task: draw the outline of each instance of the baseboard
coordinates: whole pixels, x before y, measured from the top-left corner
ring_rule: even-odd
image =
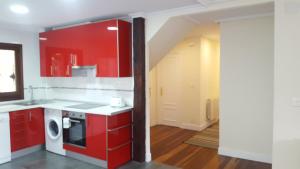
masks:
[[[164,119],[165,120],[160,120],[158,123],[158,125],[165,125],[175,127],[181,127],[181,125],[176,121]]]
[[[206,122],[206,123],[201,125],[186,123],[181,124],[180,128],[186,129],[189,130],[201,131],[205,129],[211,125],[217,122],[219,120],[212,120],[214,121]]]
[[[66,151],[66,156],[75,159],[88,163],[95,165],[100,167],[107,168],[107,161],[102,160],[91,157],[81,154],[69,151]]]
[[[146,153],[146,156],[145,161],[147,162],[151,162],[152,158],[152,157],[151,153]]]
[[[31,147],[20,150],[12,153],[11,158],[14,159],[30,154],[44,149],[45,145],[37,145],[32,147]]]
[[[248,152],[236,150],[228,148],[220,147],[219,147],[218,151],[219,155],[222,155],[231,157],[244,159],[249,160],[261,162],[267,163],[271,164],[272,163],[272,159],[271,155],[262,154],[258,153]]]

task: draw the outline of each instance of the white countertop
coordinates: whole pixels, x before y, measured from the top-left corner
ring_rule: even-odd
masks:
[[[0,105],[0,113],[5,112],[10,112],[14,111],[25,110],[35,108],[40,108],[53,109],[69,111],[86,113],[110,116],[126,112],[132,110],[132,107],[128,106],[120,108],[117,108],[109,106],[103,106],[95,108],[89,109],[79,109],[69,108],[66,106],[70,106],[85,103],[85,102],[76,101],[60,100],[51,100],[51,102],[50,103],[35,105],[26,106],[11,104],[4,105]]]

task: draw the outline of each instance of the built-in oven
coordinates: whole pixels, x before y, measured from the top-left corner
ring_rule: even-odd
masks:
[[[75,112],[63,111],[63,140],[64,144],[68,144],[84,148],[86,147],[86,118],[85,113]]]

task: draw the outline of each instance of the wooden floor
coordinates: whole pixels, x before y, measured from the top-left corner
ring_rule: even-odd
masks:
[[[272,169],[271,165],[269,164],[262,163],[239,159],[221,156],[217,155],[217,150],[213,149],[199,147],[183,143],[185,141],[197,133],[194,131],[186,130],[174,127],[159,125],[151,128],[151,149],[152,157],[155,162],[161,163],[185,169]]]

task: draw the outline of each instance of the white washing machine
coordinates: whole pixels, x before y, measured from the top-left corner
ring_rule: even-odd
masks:
[[[45,124],[46,146],[46,150],[54,153],[62,155],[66,155],[66,151],[63,148],[63,135],[62,116],[62,111],[60,110],[49,109],[45,109]]]

